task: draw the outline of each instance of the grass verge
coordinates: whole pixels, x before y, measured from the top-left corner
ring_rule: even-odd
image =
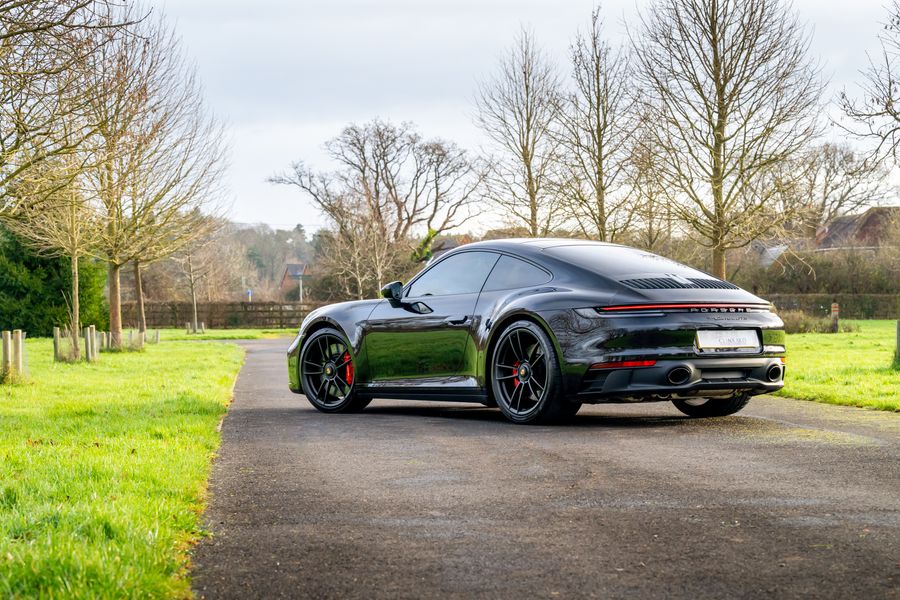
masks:
[[[235,345],[175,343],[147,347],[146,352],[105,354],[94,365],[53,363],[51,340],[27,341],[29,382],[0,388],[0,598],[78,598],[187,597],[191,594],[186,573],[189,546],[201,535],[200,522],[211,459],[220,442],[217,426],[231,397],[233,382],[243,360],[243,351]]]
[[[219,329],[215,330],[207,329],[204,333],[192,334],[187,334],[185,329],[160,329],[160,341],[206,340],[229,340],[252,339],[271,339],[285,337],[293,337],[297,332],[297,328],[292,329]]]
[[[892,368],[896,339],[896,321],[876,321],[853,321],[860,329],[856,332],[833,334],[806,333],[787,335],[787,361],[786,384],[779,395],[828,403],[896,411],[900,411],[900,371]]]

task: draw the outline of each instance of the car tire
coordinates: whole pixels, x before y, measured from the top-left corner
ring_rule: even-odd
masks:
[[[568,401],[564,396],[558,356],[551,339],[541,327],[530,321],[522,320],[511,323],[500,333],[491,353],[488,369],[494,399],[504,416],[511,422],[521,424],[560,422],[572,417],[582,404]]]
[[[361,411],[370,403],[371,399],[359,397],[355,383],[355,360],[350,352],[350,346],[343,334],[335,328],[324,328],[316,331],[305,340],[300,352],[300,377],[306,398],[317,410],[327,413],[349,413]]]
[[[698,418],[719,417],[731,415],[736,413],[743,409],[748,403],[750,399],[750,394],[742,393],[728,398],[701,398],[684,400],[680,399],[672,401],[676,408],[683,413],[691,417]]]

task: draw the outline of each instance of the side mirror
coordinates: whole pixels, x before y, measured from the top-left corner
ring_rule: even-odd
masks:
[[[394,302],[400,302],[402,297],[403,289],[403,284],[399,281],[395,281],[385,285],[381,290],[381,295],[385,298]]]

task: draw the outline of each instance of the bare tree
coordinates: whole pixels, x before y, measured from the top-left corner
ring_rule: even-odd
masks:
[[[343,231],[334,230],[323,232],[319,240],[319,252],[316,258],[316,269],[318,275],[326,275],[337,281],[340,286],[341,295],[345,298],[362,299],[373,296],[385,282],[395,279],[401,279],[412,263],[407,246],[395,244],[382,236],[372,222],[364,218],[358,218],[349,223],[345,223]]]
[[[80,359],[80,309],[79,262],[89,255],[99,229],[94,210],[77,184],[77,177],[82,167],[75,155],[67,155],[56,159],[44,161],[25,172],[18,182],[16,190],[20,200],[3,220],[6,227],[21,237],[39,254],[47,256],[62,256],[69,259],[71,267],[70,322],[67,328],[72,344],[74,360]]]
[[[470,218],[470,206],[478,196],[484,177],[483,167],[454,144],[440,140],[423,140],[410,124],[394,125],[376,120],[364,125],[350,125],[336,138],[325,144],[329,154],[341,167],[334,173],[317,173],[298,161],[290,172],[270,179],[273,183],[293,185],[306,194],[331,222],[335,235],[328,243],[330,249],[326,259],[335,259],[331,269],[340,276],[352,297],[364,297],[379,289],[407,261],[415,245],[414,238],[421,235],[435,235],[463,224]]]
[[[492,141],[497,154],[492,159],[488,180],[488,196],[504,215],[525,226],[533,237],[549,233],[562,221],[562,210],[553,193],[554,170],[559,167],[559,138],[552,133],[560,108],[560,80],[555,68],[539,50],[530,31],[522,30],[512,49],[502,58],[496,76],[481,85],[476,97],[476,123]]]
[[[561,189],[569,213],[584,235],[603,241],[616,241],[632,222],[635,204],[626,182],[629,146],[636,124],[634,109],[635,100],[630,88],[630,67],[628,55],[622,50],[613,49],[603,38],[603,24],[598,7],[591,14],[591,26],[586,34],[578,34],[570,50],[574,90],[564,96],[559,118],[558,142],[564,151],[562,158],[564,165]]]
[[[194,334],[199,332],[198,299],[203,290],[204,284],[208,284],[210,278],[214,277],[219,273],[221,265],[225,262],[220,254],[218,242],[222,240],[218,234],[225,229],[220,227],[215,235],[194,239],[191,244],[182,248],[179,253],[172,256],[172,260],[180,267],[181,273],[187,286],[192,307],[192,317],[191,328]]]
[[[634,135],[630,138],[628,161],[626,172],[626,180],[630,190],[629,199],[634,204],[630,207],[631,227],[627,234],[630,241],[639,247],[655,252],[659,252],[671,244],[675,223],[675,216],[671,207],[671,196],[661,175],[659,164],[662,159],[652,131],[654,124],[650,119],[650,112],[642,105],[637,112],[638,116]]]
[[[666,183],[684,199],[675,206],[699,243],[711,249],[713,275],[726,277],[726,250],[748,244],[778,225],[780,217],[768,209],[775,190],[760,184],[767,172],[802,149],[816,133],[816,120],[823,84],[817,69],[807,57],[808,34],[787,5],[780,0],[658,0],[642,19],[641,34],[633,38],[643,90],[652,110],[656,142],[662,150],[659,168]]]
[[[38,167],[43,161],[56,159],[74,151],[93,130],[95,124],[82,117],[85,105],[94,91],[85,86],[79,66],[84,57],[98,50],[97,44],[102,42],[93,32],[118,28],[123,23],[111,18],[110,4],[102,0],[0,0],[0,213],[15,208],[17,180],[27,177],[33,181],[35,177],[26,175],[28,169]],[[52,186],[39,186],[49,192]]]
[[[888,18],[879,37],[881,47],[879,54],[875,57],[869,56],[868,68],[862,72],[863,80],[860,86],[861,98],[854,98],[845,91],[840,94],[839,101],[844,112],[854,122],[846,129],[857,136],[875,141],[875,156],[889,155],[896,165],[900,146],[900,18],[900,0],[892,0],[889,6]]]
[[[207,275],[207,270],[211,268],[213,258],[207,253],[198,253],[199,249],[189,248],[182,256],[178,256],[173,258],[180,266],[188,287],[189,295],[192,306],[192,311],[191,332],[196,333],[200,332],[198,317],[198,295],[200,286],[202,281]]]
[[[98,123],[97,133],[88,141],[95,157],[86,179],[102,212],[104,228],[97,241],[95,252],[109,264],[110,331],[114,347],[121,343],[121,307],[120,274],[122,266],[130,262],[136,263],[136,282],[140,285],[140,263],[151,262],[172,254],[197,239],[208,236],[217,220],[208,218],[218,207],[221,170],[225,164],[221,128],[207,116],[194,69],[184,62],[178,40],[161,18],[133,23],[124,29],[100,33],[108,38],[99,51],[89,56],[92,87],[102,91],[90,105],[90,118]],[[143,295],[139,289],[138,298],[141,303]]]
[[[856,151],[847,144],[824,143],[813,147],[787,162],[777,172],[775,185],[780,189],[785,190],[782,211],[790,215],[787,228],[809,238],[814,238],[818,230],[839,215],[852,213],[882,201],[887,196],[889,170],[879,161]]]

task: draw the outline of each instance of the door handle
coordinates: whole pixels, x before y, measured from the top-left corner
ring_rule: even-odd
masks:
[[[445,319],[445,323],[451,325],[461,325],[466,323],[469,319],[469,315],[465,315],[461,316],[457,316],[449,317]]]

